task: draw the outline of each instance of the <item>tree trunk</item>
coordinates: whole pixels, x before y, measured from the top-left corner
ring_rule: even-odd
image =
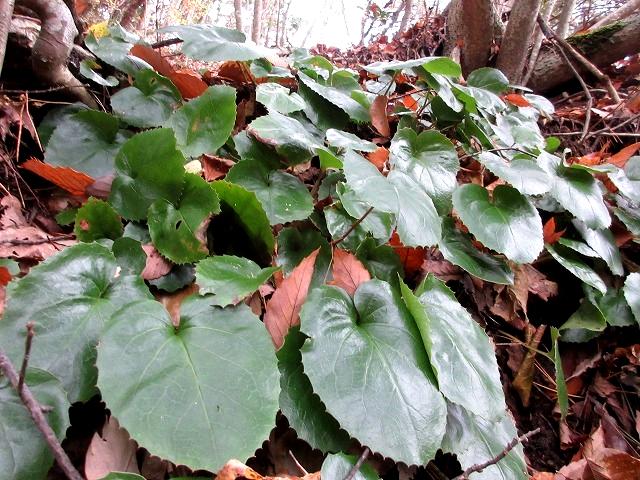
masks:
[[[236,30],[243,32],[242,16],[242,0],[234,0],[234,6],[235,22]]]
[[[610,13],[590,27],[590,30],[594,30],[606,25],[610,24],[619,20],[625,18],[633,13],[640,8],[640,0],[630,0],[618,9]]]
[[[262,0],[254,0],[254,7],[252,29],[252,41],[256,43],[260,43],[260,38],[262,19]]]
[[[446,53],[450,54],[456,45],[461,46],[461,63],[464,76],[478,68],[486,66],[490,55],[492,42],[502,35],[502,23],[499,19],[492,0],[454,0],[448,5],[447,24],[447,44]]]
[[[625,57],[640,52],[640,36],[637,32],[640,28],[640,13],[636,13],[628,18],[613,24],[585,34],[574,35],[566,40],[584,54],[591,62],[600,67],[608,66],[612,63]],[[547,48],[542,51],[532,72],[528,86],[537,92],[543,93],[560,86],[574,78],[572,72],[560,54],[552,48]]]
[[[536,20],[540,6],[540,0],[520,0],[515,2],[511,11],[505,34],[502,40],[496,66],[503,72],[512,83],[516,83],[520,81],[523,71],[530,43],[534,29],[536,25]]]
[[[535,30],[535,35],[533,44],[529,58],[529,61],[527,65],[526,74],[523,80],[523,84],[527,83],[535,66],[540,50],[544,36],[543,32],[538,26]],[[550,16],[556,3],[556,0],[546,0],[541,10],[541,15],[544,21],[548,22]]]
[[[129,30],[135,28],[139,28],[144,18],[144,9],[146,9],[146,0],[134,0],[122,2],[120,6],[121,16],[121,22],[122,27]],[[138,12],[139,8],[141,12]]]
[[[558,23],[556,29],[556,34],[561,38],[566,38],[568,34],[569,27],[571,15],[573,12],[575,6],[576,0],[564,0],[561,11],[559,16]]]
[[[0,75],[4,61],[5,54],[8,36],[11,24],[11,20],[14,7],[14,0],[4,0],[0,2]]]
[[[398,33],[404,32],[407,28],[408,23],[411,15],[413,4],[413,0],[404,0],[404,11],[399,28]]]

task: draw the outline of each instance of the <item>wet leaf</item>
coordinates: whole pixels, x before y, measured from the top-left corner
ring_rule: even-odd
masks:
[[[357,258],[355,255],[340,249],[336,248],[333,252],[332,274],[333,280],[331,284],[342,288],[352,297],[359,286],[359,285],[370,280],[371,277],[368,271]]]

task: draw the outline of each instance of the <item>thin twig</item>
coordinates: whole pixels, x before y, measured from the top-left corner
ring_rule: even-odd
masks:
[[[179,38],[170,38],[172,39],[168,39],[155,42],[155,43],[151,44],[151,48],[156,49],[181,43],[183,42],[183,40]]]
[[[593,97],[591,94],[588,86],[578,71],[571,62],[562,48],[554,43],[554,45],[569,67],[580,84],[584,92],[587,102],[585,113],[585,121],[583,127],[582,134],[580,138],[581,141],[585,139],[589,130],[591,119],[591,110],[593,106]]]
[[[358,459],[356,463],[349,472],[347,476],[346,476],[344,480],[353,480],[353,479],[360,469],[362,465],[370,453],[370,449],[366,446],[365,449],[362,453]]]
[[[19,377],[18,386],[18,391],[21,392],[23,388],[24,384],[24,380],[26,375],[26,370],[28,365],[34,334],[34,322],[28,322],[26,326],[27,332],[25,343],[25,349]]]
[[[18,391],[18,385],[19,379],[14,367],[4,351],[0,350],[0,369],[17,392],[23,404],[28,411],[35,424],[40,431],[53,454],[58,464],[69,480],[83,480],[82,476],[74,466],[59,442],[54,431],[48,423],[44,415],[42,407],[35,398],[27,385],[24,385],[22,389]]]
[[[294,455],[290,449],[288,453],[290,457],[293,461],[298,469],[299,469],[303,476],[305,476],[309,474],[307,470],[301,465]]]
[[[75,238],[75,234],[64,234],[54,237],[48,236],[44,238],[32,240],[26,240],[14,239],[4,240],[0,241],[0,244],[21,245],[39,245],[45,243],[57,243],[64,240],[70,240]]]
[[[623,137],[640,138],[640,133],[630,133],[625,132],[621,133],[611,132],[601,132],[597,134],[601,136],[616,137]],[[550,134],[550,136],[573,136],[582,135],[582,132],[575,131],[573,132],[559,132]]]
[[[480,154],[488,152],[516,151],[516,152],[533,157],[537,156],[531,153],[530,153],[518,148],[510,147],[506,147],[502,148],[498,148],[488,149],[464,155],[458,159],[461,160],[459,161],[474,157]]]
[[[522,435],[511,440],[500,453],[493,458],[483,463],[473,465],[465,470],[462,474],[454,478],[454,480],[469,480],[469,476],[473,473],[477,473],[481,472],[488,467],[496,464],[501,460],[520,443],[527,441],[531,437],[540,432],[541,428],[536,428],[536,429]]]
[[[331,243],[332,246],[336,246],[340,243],[351,234],[360,223],[373,211],[374,207],[372,206],[357,220],[353,223],[347,231],[337,239],[333,240]]]

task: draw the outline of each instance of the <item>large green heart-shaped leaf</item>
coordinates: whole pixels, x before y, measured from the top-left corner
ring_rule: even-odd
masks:
[[[624,275],[624,269],[622,263],[622,259],[619,248],[616,244],[613,234],[609,229],[592,229],[588,227],[582,222],[574,219],[573,224],[585,240],[591,249],[595,251],[607,264],[613,273],[620,276]]]
[[[571,249],[561,244],[552,245],[546,244],[545,248],[552,256],[558,262],[575,276],[587,284],[595,288],[604,294],[607,290],[606,285],[597,273],[582,260],[582,258]]]
[[[366,108],[353,98],[352,93],[361,91],[358,82],[350,77],[346,76],[341,78],[338,74],[333,74],[332,79],[335,83],[331,85],[323,85],[319,80],[315,80],[301,71],[298,71],[298,79],[308,88],[345,112],[354,120],[358,122],[371,122],[370,112]]]
[[[136,76],[133,86],[121,90],[111,96],[111,103],[114,114],[118,116],[131,125],[142,128],[147,128],[161,126],[167,121],[175,108],[180,104],[181,96],[174,84],[167,78],[162,76],[154,71],[148,69],[139,72]]]
[[[104,332],[98,348],[98,384],[108,408],[134,439],[152,454],[190,468],[216,471],[230,458],[249,458],[267,437],[273,425],[278,407],[278,370],[271,340],[258,318],[244,305],[222,309],[210,305],[209,299],[191,297],[181,305],[180,326],[174,327],[168,313],[160,303],[153,301],[135,302],[118,311],[112,318]]]
[[[0,325],[0,346],[16,364],[20,363],[24,352],[25,324],[30,321],[34,321],[38,347],[32,350],[29,365],[50,372],[60,380],[71,402],[88,400],[96,391],[95,346],[104,323],[113,312],[130,302],[150,297],[150,293],[140,278],[118,272],[119,268],[111,252],[106,248],[97,244],[79,244],[68,248],[31,269],[29,275],[10,283],[7,289],[8,304]]]
[[[298,264],[315,250],[320,248],[320,252],[316,258],[313,275],[310,286],[312,288],[324,284],[326,281],[332,258],[332,252],[329,244],[319,231],[313,228],[305,229],[300,229],[292,227],[285,227],[279,233],[277,239],[277,256],[275,260],[277,265],[281,267],[285,275],[288,276]]]
[[[334,147],[345,149],[351,149],[359,151],[370,152],[376,151],[378,147],[374,143],[360,138],[353,134],[332,128],[327,130],[326,135],[327,142]]]
[[[588,227],[597,229],[608,228],[611,222],[610,216],[597,182],[589,172],[579,169],[563,166],[561,159],[544,151],[538,158],[538,163],[551,176],[551,186],[550,195],[567,210],[584,222]]]
[[[2,468],[0,478],[15,480],[31,480],[45,478],[54,460],[50,448],[14,389],[4,376],[0,381],[0,464]],[[35,369],[29,369],[26,376],[25,382],[38,402],[52,409],[47,415],[47,421],[60,441],[63,439],[69,425],[68,412],[69,404],[66,395],[59,382],[55,377],[46,371]]]
[[[113,173],[116,154],[129,135],[126,131],[119,131],[119,123],[117,119],[109,114],[93,110],[78,112],[72,115],[66,116],[59,122],[48,143],[45,155],[45,161],[52,165],[69,167],[89,175],[95,178]]]
[[[153,202],[162,199],[172,203],[177,202],[180,197],[183,186],[185,173],[184,166],[185,158],[176,147],[176,141],[172,131],[168,129],[156,129],[137,134],[124,144],[116,159],[116,176],[112,184],[110,202],[123,217],[134,220],[141,220],[146,218],[148,209]]]
[[[360,222],[360,226],[365,230],[371,233],[374,238],[386,241],[390,238],[396,225],[395,216],[389,213],[379,211],[374,209],[365,217],[364,216],[370,206],[359,198],[355,192],[349,188],[349,186],[343,183],[336,184],[336,193],[345,211],[352,217],[356,219],[363,218],[362,222]]]
[[[344,290],[326,285],[312,291],[301,311],[301,330],[310,337],[302,348],[304,370],[328,411],[355,438],[375,451],[408,464],[424,464],[433,458],[438,448],[445,428],[445,402],[435,386],[425,350],[414,322],[396,292],[385,282],[373,280],[359,286],[352,300]],[[375,429],[371,424],[372,415],[376,418]]]
[[[85,44],[89,50],[101,60],[129,75],[134,76],[142,69],[148,69],[152,67],[143,60],[135,56],[129,54],[133,45],[139,41],[139,37],[128,32],[119,25],[115,25],[109,28],[109,35],[107,35],[97,38],[91,33],[85,38]]]
[[[276,147],[279,153],[287,157],[287,160],[292,164],[302,163],[308,160],[314,155],[317,148],[322,148],[323,144],[321,139],[317,138],[299,121],[293,118],[286,116],[272,110],[268,115],[262,116],[253,121],[247,128],[248,133],[267,145],[271,145]]]
[[[619,190],[624,195],[634,202],[640,203],[640,156],[634,156],[628,160],[623,169],[616,169],[614,173],[609,173],[608,176]]]
[[[369,72],[378,75],[382,75],[386,73],[392,73],[399,72],[406,69],[415,69],[420,67],[430,73],[445,75],[457,78],[462,75],[460,65],[449,58],[445,57],[425,57],[404,61],[397,60],[376,62],[365,66],[364,69]]]
[[[549,177],[545,171],[537,165],[534,160],[523,158],[515,158],[507,160],[491,152],[482,152],[478,158],[480,162],[490,170],[493,174],[509,183],[520,192],[526,195],[540,195],[549,191],[551,186]]]
[[[307,105],[304,110],[305,116],[319,128],[324,131],[330,128],[342,130],[348,126],[350,119],[347,113],[307,87],[303,83],[298,83],[298,92],[305,101]]]
[[[199,294],[215,294],[208,297],[213,305],[224,306],[237,303],[244,298],[255,291],[272,276],[279,267],[271,267],[262,269],[254,262],[246,258],[224,255],[207,258],[199,262],[196,266],[196,281],[199,287]]]
[[[467,79],[467,84],[472,87],[480,88],[488,90],[496,94],[500,94],[506,91],[509,87],[509,81],[505,75],[499,70],[487,67],[483,67],[473,71],[469,75]]]
[[[374,239],[367,237],[358,247],[355,253],[358,258],[368,270],[371,276],[387,282],[393,285],[398,281],[398,278],[404,277],[404,272],[402,263],[399,256],[391,246],[387,245],[377,245]]]
[[[388,180],[385,176],[381,174],[373,164],[358,154],[352,151],[347,151],[344,157],[344,171],[348,186],[363,200],[367,202],[373,207],[384,212],[396,213],[398,209],[398,201],[395,188]]]
[[[270,169],[264,162],[248,160],[243,160],[232,167],[225,177],[227,181],[241,185],[248,190],[254,192],[261,203],[272,225],[281,224],[297,220],[302,220],[308,217],[313,211],[313,200],[306,186],[296,177],[283,171]]]
[[[487,247],[504,254],[511,260],[518,263],[529,263],[535,260],[543,248],[543,236],[541,219],[536,209],[529,200],[512,187],[501,185],[495,188],[493,192],[493,200],[489,199],[489,192],[481,186],[473,184],[461,185],[453,194],[453,204],[460,217],[471,233]]]
[[[75,219],[74,233],[79,241],[90,242],[106,238],[114,240],[122,236],[123,232],[123,228],[121,220],[117,213],[110,204],[101,200],[91,197],[77,212]]]
[[[198,97],[190,101],[174,112],[165,125],[174,130],[178,147],[186,157],[196,157],[205,153],[213,153],[227,141],[234,127],[236,116],[236,91],[233,87],[219,85],[210,87]]]
[[[494,348],[488,336],[465,309],[459,304],[451,290],[441,281],[429,274],[418,288],[415,294],[402,282],[401,286],[403,298],[415,320],[430,358],[430,362],[438,380],[439,389],[448,400],[464,407],[469,411],[486,419],[495,419],[505,414],[506,406]],[[468,395],[472,391],[475,395]]]
[[[275,241],[268,218],[255,194],[238,185],[224,181],[216,181],[211,184],[218,195],[220,202],[221,214],[214,218],[215,226],[221,228],[218,233],[214,227],[214,251],[219,254],[223,253],[249,257],[259,264],[264,266],[270,264],[275,245]],[[254,257],[244,254],[239,248],[244,241],[241,236],[245,238],[254,251]],[[221,243],[224,248],[219,248]]]
[[[624,295],[635,317],[636,321],[640,324],[640,273],[635,272],[629,274],[625,282],[624,289]]]
[[[206,229],[210,215],[220,212],[220,204],[216,193],[208,182],[197,175],[188,173],[184,177],[184,185],[179,202],[172,203],[164,199],[158,199],[150,207],[148,213],[149,232],[154,245],[161,254],[178,264],[192,262],[203,258],[209,253],[206,244]]]
[[[390,149],[390,163],[394,168],[407,174],[417,182],[433,200],[440,213],[448,213],[451,205],[451,196],[457,185],[456,176],[460,166],[456,151],[452,143],[443,135],[436,131],[425,131],[418,135],[413,129],[405,128],[398,131],[393,138]]]
[[[455,453],[463,469],[486,462],[497,457],[512,440],[519,435],[509,415],[505,413],[499,420],[487,420],[472,414],[460,406],[453,404],[448,404],[447,429],[442,445],[443,451]],[[475,480],[524,480],[529,479],[522,446],[518,445],[502,459],[495,464],[487,467],[482,471],[471,474],[471,478]]]
[[[493,256],[483,252],[473,245],[469,237],[456,229],[454,220],[448,217],[443,220],[442,229],[442,237],[438,245],[439,249],[442,253],[444,258],[455,265],[459,266],[472,275],[486,281],[499,284],[512,285],[514,281],[514,275],[508,265]]]
[[[341,244],[342,248],[348,250],[355,251],[358,247],[368,236],[369,232],[360,223],[353,229],[353,225],[357,223],[357,219],[348,214],[342,205],[335,204],[324,209],[324,214],[326,226],[333,240],[342,239]],[[344,234],[348,236],[343,238]]]
[[[302,97],[297,93],[288,91],[289,89],[277,83],[263,83],[256,86],[256,100],[266,106],[269,111],[275,111],[282,114],[287,114],[301,110],[306,107],[306,103]]]
[[[275,52],[247,41],[245,35],[239,31],[211,25],[202,24],[200,25],[174,26],[166,27],[159,31],[163,32],[174,33],[185,42],[182,45],[182,52],[187,56],[194,59],[215,62],[228,61],[226,60],[244,61],[273,56]]]
[[[299,332],[299,327],[292,327],[286,337],[284,345],[277,352],[281,390],[279,400],[280,409],[286,417],[289,424],[295,431],[297,436],[305,441],[315,448],[325,452],[334,452],[345,450],[349,443],[349,437],[345,431],[340,429],[338,422],[327,412],[326,408],[318,396],[313,391],[312,385],[304,372],[300,348],[306,337]]]

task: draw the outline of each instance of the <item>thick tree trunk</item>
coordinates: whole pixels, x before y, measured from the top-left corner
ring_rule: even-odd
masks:
[[[242,0],[234,0],[234,6],[235,22],[236,30],[241,31],[243,31],[242,12]]]
[[[450,54],[456,45],[460,46],[462,68],[464,76],[478,68],[486,66],[490,56],[492,43],[503,35],[502,24],[498,17],[492,0],[454,0],[448,5],[447,22],[447,44],[446,53]]]
[[[121,13],[121,25],[126,29],[135,29],[140,28],[144,18],[144,11],[146,8],[146,0],[131,0],[120,3],[120,7]]]
[[[628,55],[632,55],[640,52],[640,36],[638,32],[640,28],[640,13],[636,13],[628,18],[594,31],[579,35],[575,35],[567,39],[571,44],[582,52],[591,62],[600,67],[604,67]],[[528,86],[537,92],[543,93],[560,86],[574,78],[572,72],[560,54],[551,47],[542,51],[532,72]]]
[[[254,7],[252,29],[252,41],[256,43],[260,42],[261,27],[262,19],[262,4],[263,0],[254,0]]]
[[[411,15],[413,4],[413,0],[404,0],[404,11],[399,28],[398,32],[401,33],[405,31],[407,27]]]
[[[640,8],[640,0],[629,0],[629,1],[616,10],[610,13],[595,23],[590,29],[594,30],[624,18],[630,15]]]
[[[0,3],[0,75],[1,73],[5,55],[8,36],[11,24],[11,20],[14,7],[14,0],[1,0]]]
[[[520,0],[515,2],[511,11],[505,34],[502,40],[497,60],[497,68],[501,70],[513,84],[520,81],[523,71],[529,47],[536,24],[536,20],[540,6],[540,0]]]
[[[533,70],[540,51],[544,35],[539,27],[535,29],[535,35],[528,62],[525,76],[522,83],[527,84]],[[541,15],[544,21],[547,23],[557,0],[547,0],[541,8]]]
[[[567,38],[568,32],[571,15],[575,6],[576,0],[564,0],[556,28],[556,34],[561,38]]]

